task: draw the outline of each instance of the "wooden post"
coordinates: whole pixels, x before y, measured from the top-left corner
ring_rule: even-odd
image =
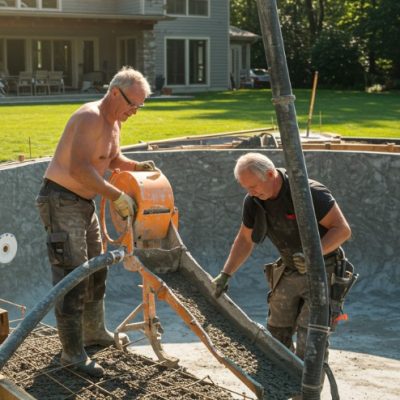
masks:
[[[8,337],[9,333],[9,325],[8,312],[5,310],[0,308],[0,344]]]

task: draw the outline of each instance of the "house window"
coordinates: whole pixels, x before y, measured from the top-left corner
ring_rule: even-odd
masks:
[[[42,8],[45,9],[58,9],[58,0],[42,0]]]
[[[66,85],[71,85],[72,79],[72,48],[71,41],[67,40],[53,40],[53,70],[58,71],[63,71],[64,75],[64,80]]]
[[[167,0],[167,14],[190,16],[209,16],[209,0]]]
[[[125,66],[130,66],[136,68],[137,61],[137,57],[136,56],[137,52],[136,39],[132,38],[127,38],[129,39],[120,39],[119,52],[119,61],[120,67]]]
[[[6,45],[7,47],[6,53],[7,55],[7,68],[10,75],[18,75],[20,71],[25,71],[26,67],[25,56],[25,40],[21,39],[7,39]]]
[[[51,40],[32,40],[32,66],[33,70],[52,70],[51,63]]]
[[[208,0],[190,0],[188,1],[189,9],[189,15],[204,16],[208,16]]]
[[[60,9],[60,0],[0,0],[0,7],[15,8],[20,8],[25,9],[23,8],[40,9]]]
[[[189,84],[204,84],[206,81],[206,40],[189,40]]]
[[[242,45],[241,48],[242,55],[241,56],[241,69],[246,69],[247,67],[247,47],[246,45]]]
[[[169,14],[186,15],[186,0],[167,0],[167,13]]]
[[[94,70],[94,42],[90,40],[85,40],[83,43],[83,72],[84,74],[95,71]]]
[[[207,56],[207,40],[203,39],[167,39],[166,51],[167,65],[167,85],[202,85],[207,84],[207,67],[208,63]]]
[[[0,37],[0,77],[1,79],[2,75],[7,75],[6,71],[7,71],[5,63],[4,54],[4,50],[5,46],[4,43],[4,39],[1,39]]]
[[[25,0],[21,1],[21,8],[37,8],[37,1],[35,0]]]
[[[185,85],[185,40],[181,39],[168,39],[167,42],[167,84],[172,85]]]
[[[0,7],[11,7],[15,8],[16,6],[16,0],[3,0],[1,1],[0,2]]]

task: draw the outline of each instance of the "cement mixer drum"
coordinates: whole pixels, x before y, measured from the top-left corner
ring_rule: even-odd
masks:
[[[132,197],[135,201],[138,207],[133,224],[134,235],[135,241],[139,241],[160,240],[166,238],[171,221],[177,228],[178,222],[178,214],[177,210],[174,206],[174,198],[171,186],[168,180],[160,170],[154,171],[128,171],[114,172],[110,179],[110,183]],[[118,233],[124,232],[126,223],[116,212],[111,203],[110,210],[112,221]]]

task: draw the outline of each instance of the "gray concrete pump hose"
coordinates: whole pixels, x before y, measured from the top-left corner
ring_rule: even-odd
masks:
[[[96,257],[82,264],[75,269],[50,290],[46,297],[41,301],[32,309],[0,347],[0,371],[6,363],[25,339],[30,333],[49,311],[54,305],[56,301],[67,293],[84,279],[88,276],[106,267],[122,261],[125,256],[125,251],[122,247]]]

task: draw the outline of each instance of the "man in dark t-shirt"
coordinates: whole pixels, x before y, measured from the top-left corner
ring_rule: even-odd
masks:
[[[255,244],[261,243],[267,236],[280,252],[280,258],[277,262],[267,265],[266,274],[271,289],[268,297],[269,309],[267,327],[273,336],[289,348],[294,349],[292,337],[297,332],[296,354],[303,359],[305,350],[310,303],[305,261],[290,191],[288,177],[284,169],[277,169],[269,158],[259,153],[247,153],[238,159],[234,171],[235,177],[239,183],[247,192],[243,205],[242,223],[221,273],[213,280],[215,287],[215,294],[218,298],[226,289],[229,278],[236,272],[251,254]],[[351,230],[337,203],[328,189],[321,183],[309,180],[310,188],[321,240],[321,245],[327,271],[333,270],[340,247],[351,235]]]

